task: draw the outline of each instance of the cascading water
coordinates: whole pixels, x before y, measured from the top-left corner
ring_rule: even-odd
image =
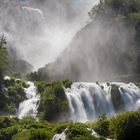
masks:
[[[132,83],[127,84],[123,83],[104,83],[100,84],[96,83],[74,83],[71,87],[70,89],[66,89],[66,94],[70,109],[71,113],[70,121],[79,122],[93,121],[97,119],[98,117],[103,115],[112,116],[118,113],[118,111],[116,111],[116,107],[114,106],[115,102],[119,102],[119,100],[122,100],[123,103],[121,104],[124,104],[124,109],[123,111],[132,111],[136,110],[140,108],[140,90],[137,86]],[[118,89],[118,93],[112,93],[112,85],[115,85]],[[113,97],[114,99],[116,95],[114,94],[120,94],[120,98],[118,101],[117,99],[113,100]],[[122,110],[120,110],[121,113]]]
[[[29,116],[36,117],[36,116],[38,112],[37,110],[39,106],[40,99],[40,95],[38,93],[37,95],[37,90],[34,84],[35,83],[30,82],[26,82],[28,83],[26,84],[30,86],[28,88],[24,88],[25,93],[26,93],[27,100],[26,100],[21,103],[20,102],[19,108],[17,114],[18,118],[22,118],[26,116]]]
[[[66,140],[66,136],[65,131],[66,133],[67,127],[63,132],[59,134],[55,134],[52,139],[53,140]]]

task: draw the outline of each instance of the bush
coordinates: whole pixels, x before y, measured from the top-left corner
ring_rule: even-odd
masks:
[[[53,138],[54,133],[52,125],[46,124],[47,123],[43,124],[45,123],[35,122],[37,123],[34,123],[30,125],[28,125],[28,129],[26,126],[26,129],[22,130],[23,131],[17,134],[12,137],[12,140],[23,140],[24,137],[24,140],[51,140],[52,136]]]
[[[72,84],[72,81],[68,80],[64,80],[63,83],[64,87],[66,88],[70,88]]]
[[[0,94],[0,103],[1,101],[0,108],[0,113],[5,114],[14,114],[16,113],[16,109],[18,108],[20,103],[26,99],[26,95],[23,88],[28,86],[26,84],[26,83],[20,80],[16,80],[12,78],[10,79],[12,80],[4,80],[3,87],[5,87],[5,91],[4,89]]]
[[[20,126],[12,126],[10,127],[1,129],[0,132],[0,140],[11,140],[12,136],[16,134],[20,131],[21,131],[21,130]]]
[[[4,116],[0,116],[0,129],[9,127],[15,125],[17,122],[18,124],[19,119],[18,121],[18,118],[11,118]]]
[[[76,138],[77,137],[82,137],[80,136],[84,137],[82,136],[86,137],[90,137],[92,132],[86,128],[88,128],[85,124],[79,123],[75,123],[77,124],[71,124],[66,132],[68,139],[72,140]]]
[[[103,115],[104,116],[101,116],[97,122],[93,124],[93,129],[100,135],[105,136],[103,137],[108,137],[109,135],[109,126],[110,122],[108,118],[107,117]]]
[[[68,126],[70,124],[62,124],[64,125],[60,125],[56,127],[55,131],[57,134],[61,134]]]
[[[129,113],[125,113],[121,115],[118,115],[118,116],[111,119],[110,128],[109,126],[110,134],[111,134],[113,138],[120,140],[138,140],[140,137],[140,112],[127,112]]]
[[[30,135],[31,137],[30,132],[29,130],[25,130],[12,136],[11,140],[23,140],[24,137],[24,140],[30,140]]]

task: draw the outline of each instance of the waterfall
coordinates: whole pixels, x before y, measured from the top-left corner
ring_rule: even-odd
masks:
[[[71,87],[65,90],[65,94],[66,94],[70,109],[71,113],[70,120],[76,122],[81,122],[92,121],[96,120],[99,116],[105,115],[110,117],[113,116],[122,111],[132,111],[136,110],[140,108],[140,90],[137,86],[132,83],[127,84],[123,83],[117,83],[113,82],[115,83],[100,83],[102,84],[96,83],[73,83]],[[113,93],[113,85],[117,86],[118,91],[117,93]],[[122,104],[123,105],[120,105],[120,100]],[[122,107],[120,109],[119,106],[121,106]]]
[[[28,88],[24,88],[25,93],[26,93],[27,100],[26,100],[21,103],[20,102],[19,108],[17,114],[18,117],[21,118],[28,116],[36,117],[36,116],[38,112],[38,110],[37,110],[39,106],[40,96],[41,95],[37,94],[37,90],[34,84],[35,83],[30,82],[26,82],[28,83],[26,84],[30,86]]]
[[[66,140],[66,136],[65,131],[66,133],[67,127],[63,132],[59,134],[55,134],[52,139],[53,140]]]

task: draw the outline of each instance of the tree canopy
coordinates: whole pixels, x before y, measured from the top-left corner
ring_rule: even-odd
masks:
[[[114,16],[118,15],[129,16],[129,14],[134,13],[139,13],[140,11],[140,1],[138,0],[100,0],[99,4],[95,6],[92,9],[90,13],[89,11],[89,15],[92,17],[96,15],[99,16],[99,15],[102,16]]]

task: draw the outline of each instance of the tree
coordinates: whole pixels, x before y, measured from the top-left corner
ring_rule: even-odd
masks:
[[[92,19],[93,18],[96,16],[105,16],[103,17],[107,16],[110,17],[120,15],[127,16],[131,13],[136,13],[140,11],[140,1],[138,0],[100,0],[99,4],[93,7],[91,11],[90,10],[89,15]]]
[[[6,71],[8,67],[9,63],[8,59],[8,55],[7,51],[5,47],[6,43],[6,38],[3,34],[0,38],[0,88],[1,90],[1,86],[3,81],[3,75]]]

